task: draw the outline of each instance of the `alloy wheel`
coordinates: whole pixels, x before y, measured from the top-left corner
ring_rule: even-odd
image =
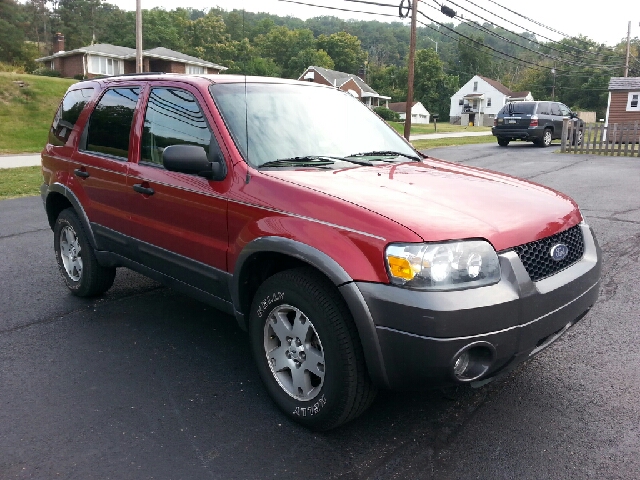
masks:
[[[75,282],[79,282],[82,276],[83,266],[83,262],[81,254],[81,246],[77,234],[71,226],[65,225],[60,232],[60,254],[64,268],[69,278]]]
[[[310,401],[318,395],[324,383],[325,373],[325,360],[323,347],[317,332],[313,324],[304,313],[294,306],[283,304],[273,309],[267,318],[264,329],[264,349],[271,372],[279,385],[290,396],[301,401]]]

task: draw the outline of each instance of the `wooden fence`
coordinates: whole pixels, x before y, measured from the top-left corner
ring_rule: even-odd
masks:
[[[576,120],[565,119],[563,123],[563,129],[561,147],[561,152],[566,153],[607,155],[612,156],[635,156],[640,157],[640,122],[625,124],[611,124],[606,127],[604,123],[598,124],[585,124],[579,125]]]

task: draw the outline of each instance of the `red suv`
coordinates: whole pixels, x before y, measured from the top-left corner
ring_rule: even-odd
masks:
[[[358,416],[370,405],[378,388],[414,389],[453,384],[484,383],[541,351],[585,315],[597,299],[602,257],[594,236],[573,200],[550,189],[508,176],[423,157],[353,96],[323,85],[275,79],[232,76],[137,75],[80,82],[70,87],[56,113],[42,157],[43,175],[42,198],[54,236],[55,253],[63,278],[73,294],[85,297],[102,294],[112,285],[117,267],[128,267],[233,315],[242,329],[247,330],[260,375],[273,400],[290,418],[318,430],[332,428]]]

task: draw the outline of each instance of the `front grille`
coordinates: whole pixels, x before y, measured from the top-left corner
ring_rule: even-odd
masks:
[[[514,250],[517,253],[532,281],[537,281],[550,276],[570,266],[582,258],[584,251],[584,241],[581,227],[578,225],[567,230],[543,239],[515,247]],[[553,246],[560,243],[567,245],[569,251],[567,256],[562,261],[556,261],[551,258],[550,251]]]

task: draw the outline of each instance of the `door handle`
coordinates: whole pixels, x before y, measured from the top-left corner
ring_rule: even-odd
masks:
[[[87,178],[91,175],[86,170],[80,169],[76,169],[75,168],[74,173],[77,177],[83,178]]]
[[[139,193],[147,195],[152,195],[155,193],[153,189],[149,187],[145,187],[141,184],[134,184],[133,186],[133,190]]]

